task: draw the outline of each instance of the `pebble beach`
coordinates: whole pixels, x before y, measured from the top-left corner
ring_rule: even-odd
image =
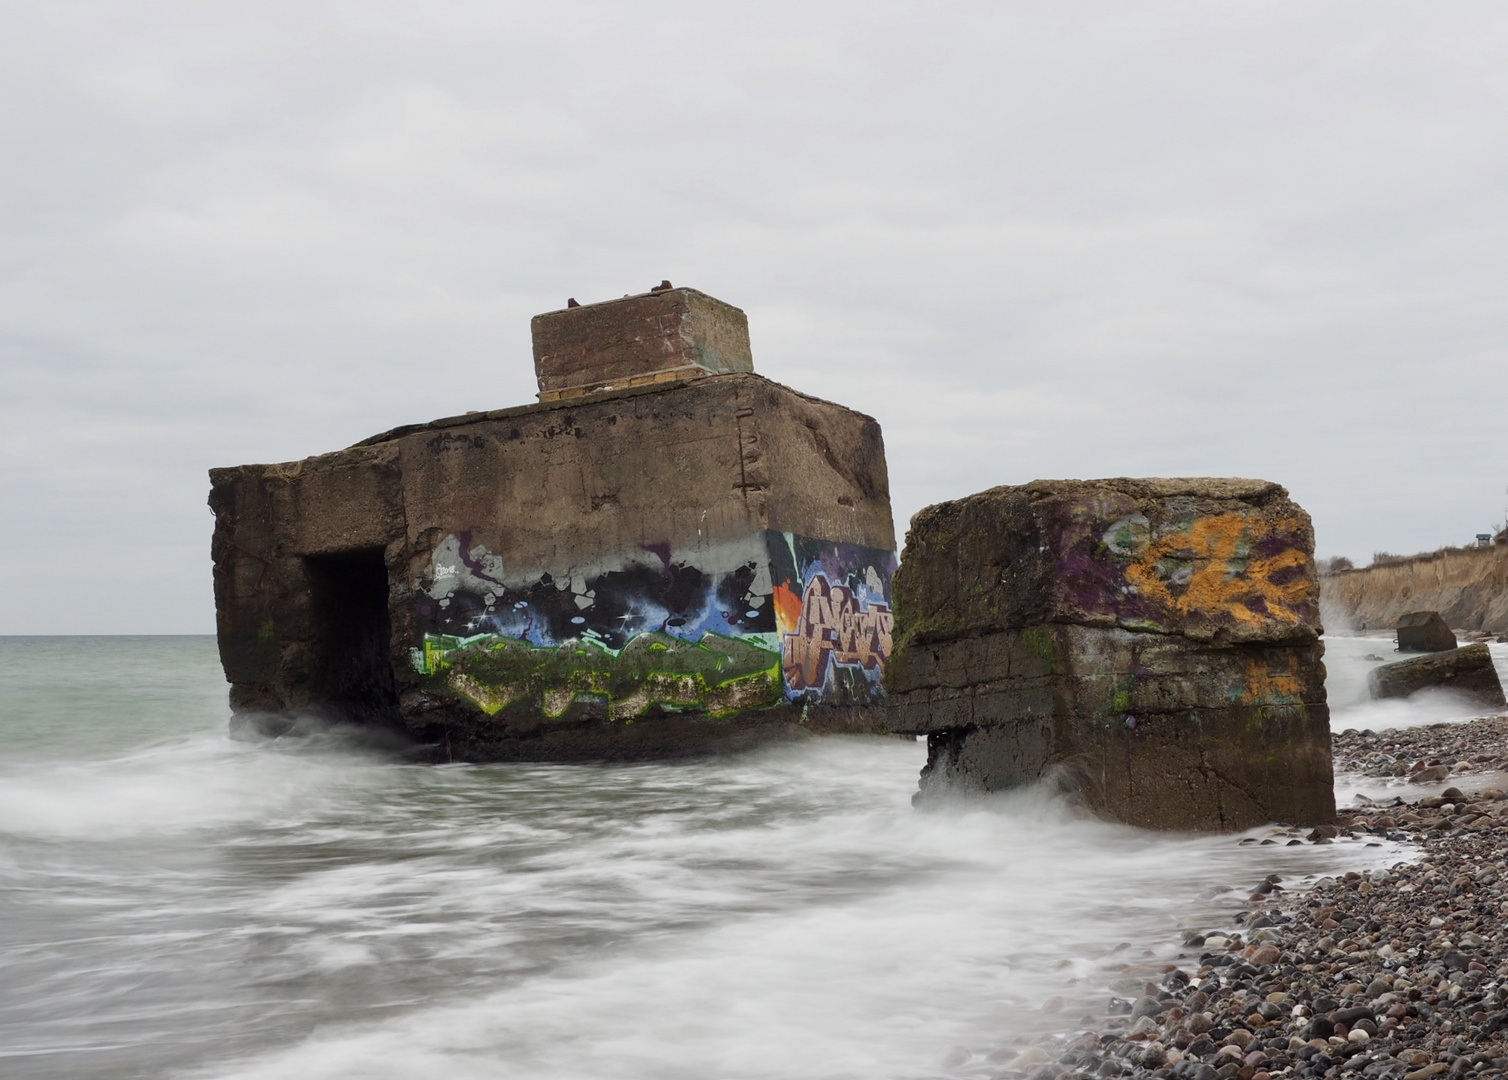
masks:
[[[1148,973],[1140,993],[1110,999],[1102,1022],[1026,1049],[997,1051],[1002,1076],[1044,1080],[1067,1076],[1266,1080],[1276,1077],[1358,1077],[1399,1080],[1508,1074],[1508,745],[1508,715],[1468,721],[1334,735],[1336,775],[1372,783],[1341,808],[1336,826],[1239,841],[1248,844],[1384,843],[1406,844],[1416,857],[1382,868],[1299,884],[1274,875],[1258,881],[1232,883],[1249,896],[1226,925],[1189,934],[1175,962]]]

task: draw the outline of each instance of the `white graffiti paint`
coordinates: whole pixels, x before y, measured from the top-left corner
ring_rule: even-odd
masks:
[[[432,553],[427,585],[423,579],[416,582],[416,590],[446,606],[454,593],[462,590],[483,594],[489,608],[494,602],[504,576],[504,562],[502,556],[491,553],[485,545],[475,544],[463,554],[460,539],[454,534],[449,534]]]
[[[1142,513],[1134,513],[1115,522],[1104,532],[1102,539],[1111,552],[1123,556],[1133,556],[1145,548],[1152,538],[1149,520]]]

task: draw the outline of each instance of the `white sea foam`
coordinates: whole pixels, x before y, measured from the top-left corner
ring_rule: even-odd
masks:
[[[212,648],[157,649],[153,664],[176,663],[184,698],[155,697],[151,743],[131,745],[84,706],[161,690],[137,654],[91,645],[98,690],[78,691],[50,715],[45,692],[32,693],[0,775],[0,1047],[6,1076],[155,1075],[246,1077],[702,1077],[990,1075],[986,1053],[1010,1038],[1072,1025],[1089,1006],[1102,1006],[1115,978],[1136,980],[1172,956],[1183,929],[1223,924],[1258,880],[1275,871],[1288,878],[1397,861],[1406,850],[1349,843],[1322,846],[1240,845],[1237,838],[1161,836],[1092,820],[1042,789],[920,814],[910,807],[924,745],[885,739],[831,739],[708,761],[629,766],[406,767],[330,738],[241,745],[225,738]],[[39,669],[34,656],[8,669],[0,655],[0,683]],[[1235,886],[1230,905],[1198,898],[1215,884]]]
[[[1398,654],[1390,637],[1327,637],[1325,641],[1326,686],[1333,731],[1351,728],[1375,730],[1469,720],[1484,714],[1483,705],[1465,695],[1445,690],[1427,689],[1402,700],[1372,700],[1368,688],[1368,675],[1374,668],[1409,658],[1410,654]],[[1508,680],[1508,645],[1490,643],[1489,648],[1500,679]]]
[[[363,782],[361,772],[352,770],[352,757],[277,752],[266,747],[234,743],[219,731],[197,733],[118,756],[41,764],[24,759],[0,763],[0,832],[41,838],[106,840],[153,834],[175,834],[299,813],[301,807],[328,799],[332,790]]]
[[[916,814],[900,798],[726,829],[636,828],[545,853],[523,875],[471,870],[433,883],[455,912],[496,912],[472,925],[472,947],[504,954],[522,942],[502,928],[517,919],[560,920],[609,930],[603,945],[493,990],[456,996],[395,1018],[354,1024],[210,1073],[264,1080],[286,1077],[898,1077],[939,1072],[951,1051],[950,1075],[989,1075],[988,1051],[1015,1035],[1061,1027],[1104,999],[1115,967],[1140,963],[1148,973],[1172,954],[1183,926],[1198,925],[1197,893],[1215,880],[1250,887],[1275,870],[1291,876],[1397,860],[1398,851],[1354,846],[1249,847],[1231,838],[1163,837],[1088,819],[1040,789],[964,811]],[[818,783],[841,789],[854,770],[901,779],[918,760],[905,746],[840,741],[755,756],[738,767],[783,787]],[[281,898],[292,909],[311,904],[354,924],[371,924],[373,899],[412,887],[413,875],[327,875],[317,888]],[[1043,1012],[1044,1002],[1066,996],[1063,1012]]]

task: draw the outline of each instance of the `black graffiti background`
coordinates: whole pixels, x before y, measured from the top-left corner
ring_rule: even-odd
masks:
[[[423,595],[416,606],[420,631],[462,636],[494,632],[548,646],[573,638],[593,636],[616,651],[641,632],[656,630],[695,640],[708,631],[734,636],[750,633],[773,633],[777,630],[771,594],[751,591],[760,567],[752,561],[718,574],[655,551],[647,551],[645,561],[585,578],[585,591],[594,594],[590,606],[581,607],[569,586],[547,573],[523,588],[498,587],[490,609],[481,593],[459,589],[445,606]]]

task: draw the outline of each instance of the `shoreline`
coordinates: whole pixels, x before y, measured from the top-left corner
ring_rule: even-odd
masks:
[[[1276,874],[1257,884],[1228,931],[1191,934],[1174,961],[1146,980],[1139,995],[1110,999],[1107,1018],[1092,1028],[1044,1040],[1018,1055],[1006,1050],[991,1055],[1002,1077],[1041,1080],[1073,1076],[1259,1080],[1288,1077],[1424,1080],[1437,1076],[1503,1076],[1508,1070],[1508,780],[1495,774],[1508,769],[1508,714],[1463,721],[1368,731],[1349,729],[1334,736],[1335,771],[1391,784],[1382,798],[1362,794],[1330,825],[1306,833],[1309,842],[1329,843],[1338,838],[1413,843],[1419,858],[1377,870],[1324,878],[1289,892]],[[1424,794],[1419,785],[1451,785],[1438,794]]]

